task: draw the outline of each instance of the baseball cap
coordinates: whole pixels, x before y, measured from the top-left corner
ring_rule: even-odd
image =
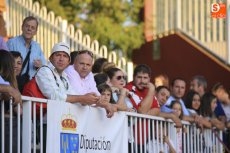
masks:
[[[53,46],[51,54],[52,56],[53,53],[62,51],[68,54],[69,58],[70,56],[70,48],[68,44],[64,42],[60,42],[58,43],[57,43]]]

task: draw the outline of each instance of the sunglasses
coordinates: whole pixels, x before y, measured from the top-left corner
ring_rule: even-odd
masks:
[[[86,54],[90,55],[93,59],[93,53],[91,51],[85,50],[79,50],[81,51],[77,51],[77,55],[88,53]]]
[[[117,76],[116,78],[117,80],[121,80],[123,77],[123,80],[126,80],[126,76]]]

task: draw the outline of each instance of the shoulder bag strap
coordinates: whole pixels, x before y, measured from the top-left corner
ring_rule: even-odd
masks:
[[[52,73],[56,82],[56,84],[59,88],[59,85],[57,81],[57,79],[53,71],[53,70],[50,69],[51,68],[46,65],[44,65],[40,67],[36,72],[34,76],[35,78],[35,76],[40,69],[40,68],[45,67],[49,68]]]
[[[28,61],[27,69],[25,73],[28,73],[29,71],[29,58],[31,51],[31,46],[30,44],[29,50],[23,63],[21,72],[20,72],[19,76],[20,76],[25,67],[25,66]]]

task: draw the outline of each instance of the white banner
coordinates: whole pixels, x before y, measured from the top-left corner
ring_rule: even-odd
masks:
[[[47,153],[111,153],[124,153],[128,152],[128,142],[127,121],[125,113],[119,112],[114,114],[113,118],[107,118],[105,110],[97,107],[82,106],[79,104],[72,104],[64,102],[52,101],[48,101],[47,128]]]

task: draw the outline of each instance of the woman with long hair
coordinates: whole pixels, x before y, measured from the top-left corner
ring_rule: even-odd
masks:
[[[0,50],[0,72],[1,80],[2,78],[5,82],[5,86],[7,86],[13,90],[13,94],[11,93],[1,93],[1,99],[4,99],[5,103],[4,112],[4,121],[5,129],[6,129],[4,134],[5,142],[5,152],[9,152],[9,142],[10,134],[9,130],[10,122],[10,112],[10,104],[9,100],[11,97],[11,95],[14,99],[12,100],[17,102],[16,103],[20,102],[21,100],[21,96],[17,88],[17,82],[15,73],[14,68],[14,58],[10,52],[4,50]],[[13,126],[12,124],[13,130],[12,129],[13,135],[13,147],[12,145],[13,153],[16,152],[17,152],[17,130],[18,126],[17,122],[17,118],[13,116]],[[13,110],[14,113],[18,113],[17,111],[17,107],[14,107]],[[0,120],[2,120],[2,116],[1,115]],[[0,105],[1,107],[3,106],[1,105]],[[2,132],[1,135],[3,134]]]
[[[14,58],[10,53],[10,52],[3,50],[1,50],[0,53],[0,74],[3,79],[8,82],[9,82],[9,84],[15,88],[17,88],[17,82],[14,72],[15,74],[14,67]]]

